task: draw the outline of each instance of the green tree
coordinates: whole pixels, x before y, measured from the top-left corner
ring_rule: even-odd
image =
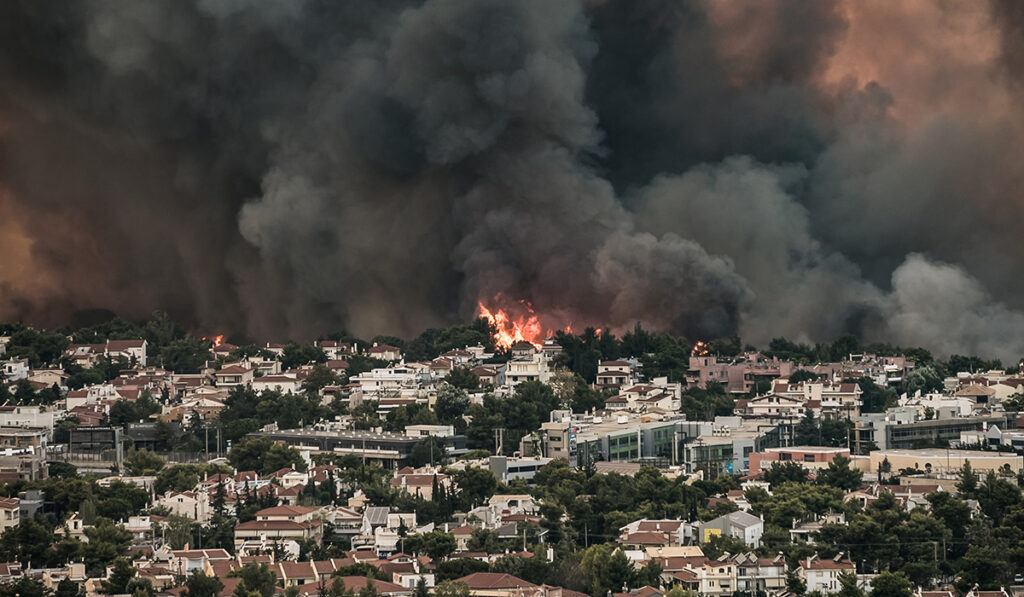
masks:
[[[501,550],[501,544],[496,531],[490,529],[476,528],[467,543],[467,549],[472,552],[493,553],[499,553]]]
[[[816,480],[818,484],[839,488],[848,492],[860,487],[863,475],[863,473],[859,470],[851,468],[851,460],[845,456],[837,455],[827,467],[819,472]]]
[[[800,483],[807,483],[809,476],[808,470],[798,463],[790,461],[782,462],[776,461],[768,468],[763,470],[763,480],[769,483],[772,488],[783,483],[791,482]]]
[[[796,384],[807,381],[813,382],[818,380],[820,376],[819,375],[805,369],[798,369],[789,376],[789,382],[792,384]]]
[[[160,350],[160,360],[164,368],[178,374],[191,374],[198,373],[200,368],[211,356],[209,350],[211,346],[210,342],[188,336],[171,342]]]
[[[838,597],[864,597],[864,591],[857,585],[857,577],[855,573],[851,571],[843,571],[839,576],[840,589],[838,592]]]
[[[302,382],[302,389],[307,392],[312,394],[316,394],[325,387],[331,385],[337,385],[341,383],[341,378],[325,366],[317,363]]]
[[[53,597],[79,597],[83,594],[79,586],[69,578],[64,578],[58,583],[54,592]]]
[[[428,436],[414,445],[410,451],[409,458],[409,464],[414,467],[421,467],[428,464],[443,464],[447,459],[447,439],[443,437],[433,436]]]
[[[821,433],[820,426],[812,410],[806,409],[803,417],[794,428],[795,445],[814,446],[820,445]]]
[[[224,587],[220,579],[215,576],[208,576],[198,569],[192,572],[185,584],[187,590],[186,595],[189,597],[217,597]]]
[[[140,450],[130,449],[125,459],[125,463],[126,471],[131,475],[139,476],[144,475],[156,475],[163,468],[165,461],[158,455],[146,449]]]
[[[102,582],[103,591],[107,593],[118,594],[128,593],[128,584],[136,576],[136,572],[130,561],[126,558],[121,557],[114,560],[113,566],[110,574],[107,580]]]
[[[968,496],[973,496],[978,487],[978,476],[974,473],[969,460],[966,460],[960,470],[959,479],[956,485],[958,491],[961,495]]]
[[[283,369],[292,369],[302,365],[313,363],[323,363],[327,361],[327,357],[323,350],[316,346],[304,344],[289,343],[284,347],[280,358]]]
[[[480,386],[480,378],[476,375],[471,368],[464,366],[455,366],[445,378],[445,382],[453,387],[465,390],[477,390]]]
[[[233,446],[228,453],[228,460],[238,470],[253,470],[261,474],[267,474],[286,467],[292,467],[298,470],[306,470],[306,465],[298,450],[293,447],[277,443],[266,437],[247,437]]]
[[[416,535],[410,535],[405,538],[405,547],[407,551],[427,555],[436,562],[438,562],[454,552],[457,546],[454,536],[448,533],[439,530],[435,530],[430,532]]]
[[[444,383],[439,386],[434,409],[440,422],[447,424],[451,423],[464,414],[470,405],[469,397],[465,389],[450,384]]]
[[[807,588],[806,582],[792,571],[788,571],[786,577],[786,587],[788,592],[794,595],[798,595],[798,596],[806,594]]]
[[[84,551],[84,561],[87,573],[91,576],[100,576],[105,566],[126,552],[132,541],[131,533],[106,518],[100,518],[95,526],[85,529],[85,535],[89,539],[88,549]]]
[[[605,543],[592,546],[584,551],[580,563],[580,574],[588,592],[592,595],[605,595],[611,592],[621,592],[628,582],[632,571],[632,567],[628,559],[619,547],[614,544]]]
[[[470,558],[456,558],[443,561],[438,564],[435,570],[435,574],[438,582],[460,578],[476,572],[485,572],[489,570],[489,565],[485,562]]]
[[[470,597],[471,594],[469,585],[461,581],[447,580],[439,583],[435,586],[434,591],[435,597]]]
[[[913,593],[913,587],[910,580],[906,576],[900,572],[883,571],[871,581],[872,590],[871,593],[872,597],[912,597]]]
[[[473,508],[484,504],[495,492],[498,486],[498,479],[490,470],[479,467],[467,467],[462,470],[456,471],[453,475],[453,479],[459,490],[459,495],[463,508],[467,511]]]
[[[925,393],[940,391],[943,387],[943,375],[933,366],[918,366],[904,377],[902,392],[912,396],[917,392]]]
[[[736,554],[748,551],[747,547],[744,541],[728,535],[714,535],[706,542],[700,545],[705,556],[716,561],[725,553]]]
[[[239,577],[242,579],[238,586],[244,586],[244,590],[258,593],[262,597],[271,597],[274,593],[276,581],[276,575],[266,564],[248,563],[241,568],[230,572],[229,576]]]
[[[417,583],[412,597],[429,597],[430,593],[429,589],[426,584],[425,578],[421,576],[417,579]]]
[[[46,597],[48,593],[41,581],[36,580],[26,575],[10,583],[0,585],[0,597]]]

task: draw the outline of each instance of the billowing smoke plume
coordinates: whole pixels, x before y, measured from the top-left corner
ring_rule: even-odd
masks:
[[[757,344],[777,335],[820,341],[848,331],[873,339],[1014,359],[1024,353],[1024,282],[1017,256],[1024,119],[1014,107],[1023,92],[1018,49],[1024,46],[1024,18],[1013,3],[751,2],[476,0],[70,2],[46,6],[29,1],[0,3],[0,316],[54,325],[82,309],[107,308],[135,318],[159,308],[198,327],[248,333],[251,337],[309,337],[330,330],[407,334],[472,317],[478,301],[529,299],[549,326],[593,324],[619,330],[637,321],[694,338],[735,334]]]

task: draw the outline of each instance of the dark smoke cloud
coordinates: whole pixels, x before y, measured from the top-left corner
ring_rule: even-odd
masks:
[[[806,2],[463,0],[344,2],[196,1],[192,2],[6,2],[0,14],[0,316],[57,324],[79,309],[106,307],[136,318],[161,308],[197,327],[244,332],[254,337],[310,337],[332,329],[406,334],[471,317],[479,299],[531,300],[548,327],[591,324],[623,329],[637,320],[694,338],[735,334],[756,343],[781,334],[814,342],[848,331],[881,340],[1013,358],[1024,353],[1024,302],[1016,255],[1022,122],[1017,110],[1021,18],[1012,4],[973,5]]]

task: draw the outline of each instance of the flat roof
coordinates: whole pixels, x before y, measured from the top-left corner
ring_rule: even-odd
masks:
[[[980,459],[996,458],[1003,459],[1010,457],[1017,458],[1024,458],[1013,452],[1003,452],[934,448],[924,448],[920,449],[898,449],[876,450],[872,454],[900,456],[939,457],[944,457],[946,456],[959,458]]]
[[[791,446],[789,447],[767,448],[763,451],[766,453],[787,452],[829,453],[834,453],[849,452],[849,448],[843,447],[819,446]]]

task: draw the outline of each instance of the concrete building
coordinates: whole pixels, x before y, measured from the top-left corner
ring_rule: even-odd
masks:
[[[552,458],[540,457],[519,457],[491,456],[488,461],[488,469],[502,481],[506,483],[516,479],[532,480],[538,470],[553,460]]]
[[[750,548],[760,548],[760,540],[763,533],[764,524],[761,518],[742,511],[737,511],[719,517],[707,522],[698,525],[696,534],[700,543],[704,543],[717,535],[729,536],[742,541]]]
[[[403,433],[351,430],[334,431],[321,428],[308,427],[300,429],[253,432],[251,436],[265,437],[291,445],[303,450],[336,454],[350,454],[362,458],[368,463],[379,464],[388,468],[400,468],[408,463],[408,458],[413,447],[422,440],[419,436],[411,436]],[[466,437],[461,435],[454,435],[447,438],[449,446],[457,450],[465,450]]]
[[[686,377],[689,386],[705,387],[710,382],[720,383],[731,393],[748,393],[760,382],[770,383],[781,377],[788,378],[795,369],[793,363],[781,360],[776,357],[769,358],[757,352],[749,352],[736,357],[723,358],[710,355],[695,355],[690,357],[689,370]]]
[[[887,460],[893,472],[908,468],[937,473],[955,473],[961,469],[966,462],[970,462],[972,468],[978,472],[989,472],[1007,470],[1016,473],[1024,470],[1024,457],[1010,452],[981,451],[934,448],[912,450],[899,449],[877,450],[870,453],[868,461],[869,471],[877,471],[882,462]]]
[[[848,448],[825,447],[819,446],[793,446],[791,447],[768,448],[762,452],[753,452],[750,456],[749,475],[758,475],[764,470],[771,467],[773,462],[795,462],[807,469],[814,470],[827,467],[835,457],[840,455],[850,458],[850,452]]]
[[[46,457],[49,429],[28,427],[1,427],[0,432],[0,483],[8,483],[20,480],[41,480],[47,477]]]
[[[0,497],[0,534],[7,530],[18,526],[21,519],[21,507],[19,498],[6,498]]]
[[[1013,429],[1016,425],[1016,413],[996,413],[966,417],[945,417],[936,412],[936,418],[925,420],[916,407],[898,407],[889,409],[884,413],[874,413],[861,415],[856,421],[852,441],[852,452],[859,454],[866,454],[873,449],[911,449],[921,447],[934,446],[938,442],[959,441],[962,432],[975,430],[987,426],[997,425],[1004,430]]]
[[[686,421],[683,415],[675,413],[617,413],[610,416],[579,415],[563,411],[553,411],[549,422],[535,434],[524,438],[521,448],[524,454],[542,453],[565,459],[573,466],[590,466],[598,462],[637,462],[661,466],[684,465],[688,473],[701,471],[710,476],[726,473],[737,473],[748,470],[750,453],[792,442],[792,423],[787,420],[746,420],[740,417],[718,417],[713,421]]]

